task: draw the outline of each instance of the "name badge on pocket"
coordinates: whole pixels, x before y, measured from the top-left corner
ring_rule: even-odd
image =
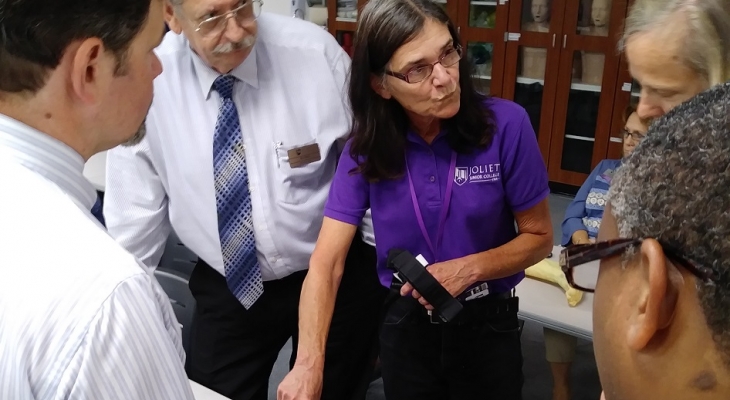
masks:
[[[302,167],[311,163],[316,162],[321,160],[320,150],[317,143],[312,143],[314,144],[304,145],[304,146],[292,149],[287,152],[289,160],[290,168],[297,168]]]

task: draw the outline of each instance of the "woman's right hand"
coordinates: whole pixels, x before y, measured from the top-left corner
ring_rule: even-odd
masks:
[[[575,232],[574,232],[571,237],[571,242],[575,245],[586,244],[590,244],[591,242],[587,231],[583,230],[579,230]]]

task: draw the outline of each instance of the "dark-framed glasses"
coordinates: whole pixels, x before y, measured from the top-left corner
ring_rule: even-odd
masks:
[[[230,11],[207,18],[199,24],[195,31],[206,37],[212,37],[220,35],[225,29],[229,18],[234,18],[236,22],[240,26],[251,22],[257,19],[261,12],[263,2],[260,0],[244,0],[243,3]]]
[[[571,287],[585,292],[594,293],[598,275],[599,260],[621,254],[631,247],[639,247],[646,238],[636,238],[634,239],[616,239],[589,244],[573,245],[567,247],[561,251],[559,263]],[[667,257],[675,261],[701,280],[709,282],[718,280],[715,273],[710,269],[699,265],[686,257],[679,251],[666,244],[659,241]]]
[[[622,129],[622,135],[624,139],[631,138],[635,141],[639,142],[643,140],[644,139],[646,135],[638,132],[632,132],[626,129]]]
[[[462,47],[457,45],[456,47],[448,50],[435,62],[430,64],[414,66],[406,72],[402,74],[388,70],[385,70],[385,74],[395,77],[409,83],[418,83],[423,81],[429,77],[432,73],[435,65],[440,63],[443,67],[450,67],[456,64],[461,60],[462,54]]]

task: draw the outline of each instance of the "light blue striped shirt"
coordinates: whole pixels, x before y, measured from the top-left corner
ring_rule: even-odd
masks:
[[[119,399],[194,399],[183,367],[184,359],[179,328],[168,298],[152,276],[145,271],[141,263],[115,243],[89,211],[96,198],[95,190],[82,175],[84,161],[80,155],[62,143],[17,121],[0,114],[0,187],[4,188],[0,201],[0,329],[0,400]]]

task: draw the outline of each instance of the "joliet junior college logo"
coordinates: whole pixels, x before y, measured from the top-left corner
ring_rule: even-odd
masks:
[[[491,182],[495,182],[500,180],[501,165],[497,163],[495,164],[489,164],[477,165],[469,167],[456,167],[455,171],[454,182],[460,186],[466,183]]]

